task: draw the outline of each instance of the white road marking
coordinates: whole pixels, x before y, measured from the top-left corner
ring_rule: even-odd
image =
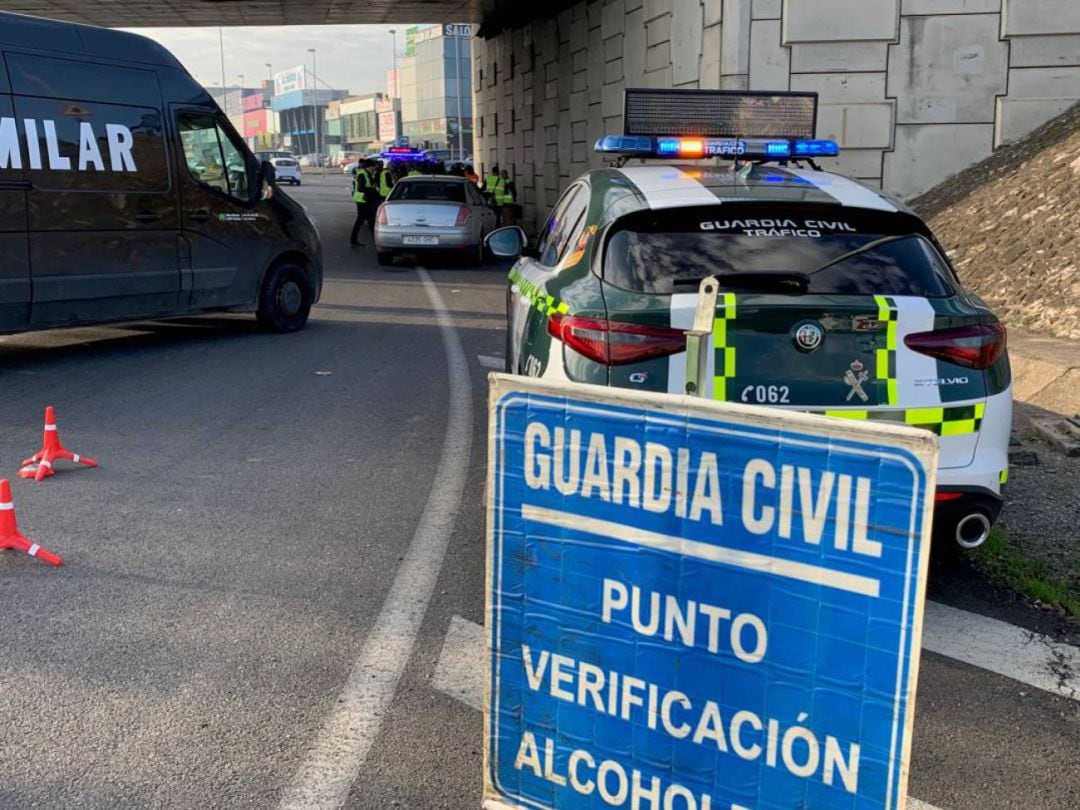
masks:
[[[470,457],[472,438],[472,393],[466,356],[450,312],[426,270],[417,269],[440,328],[449,375],[449,404],[445,439],[434,480],[421,519],[380,612],[332,712],[284,794],[280,808],[338,808],[343,805],[389,709],[397,684],[410,656],[443,561],[463,493]]]
[[[501,356],[479,355],[477,357],[480,365],[484,368],[501,371],[505,368],[505,359]]]
[[[486,657],[486,639],[484,626],[453,615],[432,680],[432,686],[439,691],[457,699],[476,710],[482,710],[484,703],[484,672]]]
[[[923,635],[923,649],[1020,681],[1033,687],[1080,701],[1080,648],[1055,642],[1048,638],[1004,622],[928,601],[926,606]]]

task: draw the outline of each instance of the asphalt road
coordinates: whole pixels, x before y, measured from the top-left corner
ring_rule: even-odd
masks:
[[[9,616],[0,626],[0,807],[270,807],[311,790],[310,778],[333,771],[349,808],[478,808],[481,788],[482,714],[431,685],[452,619],[483,623],[486,372],[479,357],[502,355],[505,270],[427,267],[433,290],[415,267],[378,268],[372,249],[346,245],[353,211],[344,179],[331,175],[289,192],[310,208],[322,231],[328,272],[324,294],[306,331],[285,337],[261,333],[249,316],[234,315],[14,336],[0,340],[0,461],[7,472],[40,445],[43,407],[55,405],[64,444],[101,462],[100,469],[67,469],[46,484],[12,481],[22,531],[66,559],[59,571],[11,551],[0,555],[0,588]],[[941,809],[1080,807],[1080,702],[936,653],[925,654],[919,686],[911,794]],[[1052,635],[1063,629],[971,577],[963,566],[935,567],[932,598]],[[362,752],[312,751],[357,694],[363,699],[344,720],[363,724],[369,737]],[[403,667],[399,680],[382,662],[396,655]],[[439,325],[440,298],[453,320]]]

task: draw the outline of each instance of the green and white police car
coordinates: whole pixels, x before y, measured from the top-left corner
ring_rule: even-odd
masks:
[[[615,167],[589,171],[573,182],[557,202],[535,247],[529,248],[521,229],[500,229],[488,237],[494,254],[520,257],[509,274],[507,371],[530,376],[680,394],[685,393],[687,331],[693,326],[700,280],[713,275],[720,282],[706,380],[715,400],[781,407],[848,419],[897,421],[929,430],[941,437],[935,531],[968,549],[983,543],[998,513],[1007,472],[1012,403],[1005,328],[983,301],[965,289],[927,225],[895,199],[846,177],[815,169],[812,157],[834,155],[838,148],[830,141],[784,138],[746,139],[634,135],[603,137],[596,148],[622,156]],[[656,163],[653,158],[683,159],[726,154],[738,156],[732,164]],[[637,166],[622,165],[627,158],[646,158]]]

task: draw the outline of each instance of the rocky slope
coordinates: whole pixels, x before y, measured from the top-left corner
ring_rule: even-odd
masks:
[[[1002,148],[982,162],[950,178],[912,202],[912,206],[928,221],[950,256],[964,284],[987,300],[1008,327],[1039,335],[1080,339],[1080,126],[1080,103],[1020,141]]]

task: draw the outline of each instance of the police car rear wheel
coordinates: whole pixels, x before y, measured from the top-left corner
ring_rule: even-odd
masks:
[[[310,281],[302,268],[293,264],[280,264],[268,273],[260,292],[257,319],[266,328],[279,332],[292,332],[303,328],[308,319],[313,298]]]

